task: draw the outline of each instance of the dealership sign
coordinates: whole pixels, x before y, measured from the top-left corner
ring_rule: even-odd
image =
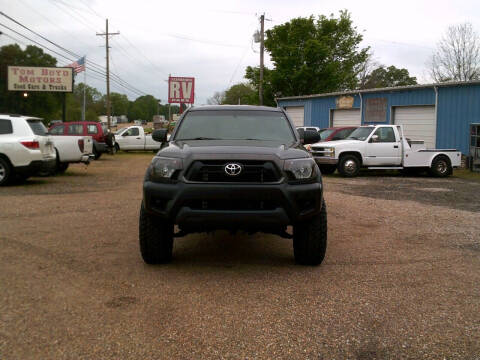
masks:
[[[30,91],[53,92],[73,92],[73,68],[69,67],[47,67],[13,66],[8,66],[8,90],[13,91]]]
[[[169,77],[169,90],[168,103],[185,103],[194,104],[194,87],[195,79],[192,77]]]

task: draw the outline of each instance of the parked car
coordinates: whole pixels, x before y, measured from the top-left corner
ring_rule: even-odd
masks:
[[[40,119],[32,117],[15,115],[4,115],[0,114],[0,185],[4,185],[16,179],[23,180],[31,176],[37,175],[40,171],[53,169],[56,164],[56,154],[51,136],[48,136],[46,128]]]
[[[106,126],[101,124],[102,123],[85,121],[86,122],[69,122],[53,125],[50,129],[50,133],[54,135],[83,136],[91,136],[93,140],[93,154],[95,159],[98,159],[103,153],[110,152],[114,149],[114,135],[109,132]]]
[[[141,254],[145,262],[150,264],[169,262],[172,257],[173,238],[196,232],[204,232],[226,229],[232,231],[242,230],[250,233],[259,232],[273,233],[286,238],[293,238],[294,257],[297,263],[307,265],[318,265],[324,260],[327,243],[327,215],[324,201],[321,174],[310,153],[305,150],[293,124],[283,109],[251,106],[224,106],[194,107],[187,109],[167,144],[167,129],[156,130],[153,134],[153,139],[164,144],[147,169],[144,181],[139,223],[139,237]],[[319,132],[307,130],[303,134],[303,143],[313,143],[319,140]],[[293,235],[285,231],[289,225],[293,225]],[[180,231],[174,232],[175,224]]]
[[[318,127],[310,126],[298,126],[300,127],[296,127],[297,131],[299,130],[303,131],[307,130],[316,131],[318,132],[322,130]]]
[[[334,172],[336,168],[342,176],[351,177],[357,176],[361,168],[374,169],[395,169],[412,172],[426,170],[433,176],[444,177],[452,174],[452,169],[461,165],[461,153],[454,149],[426,149],[423,141],[410,141],[404,137],[403,127],[399,125],[379,125],[375,126],[362,126],[353,131],[347,139],[320,144],[311,145],[312,154],[323,172]]]
[[[325,128],[319,131],[321,140],[319,141],[321,142],[342,140],[348,137],[357,127],[333,127],[329,128]]]
[[[130,127],[123,129],[115,134],[115,146],[117,151],[122,150],[128,151],[133,150],[141,151],[146,150],[159,150],[161,144],[153,140],[151,134],[145,134],[145,129],[141,126],[130,126]]]

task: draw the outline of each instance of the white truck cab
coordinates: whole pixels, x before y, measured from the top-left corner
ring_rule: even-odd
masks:
[[[151,134],[146,134],[142,126],[131,126],[124,129],[117,131],[115,135],[115,144],[116,150],[134,151],[153,150],[159,150],[161,145],[161,144],[153,140]]]
[[[352,177],[357,175],[361,168],[374,169],[410,169],[421,170],[428,169],[432,175],[440,177],[451,175],[453,168],[460,166],[461,160],[461,153],[454,149],[426,149],[423,141],[411,141],[404,137],[402,125],[378,125],[376,126],[362,126],[353,131],[347,139],[328,143],[319,143],[311,145],[311,152],[323,173],[332,173],[337,169],[342,176]]]

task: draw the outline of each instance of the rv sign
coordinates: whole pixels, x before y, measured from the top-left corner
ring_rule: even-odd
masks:
[[[175,103],[194,104],[194,87],[195,79],[192,77],[169,77],[169,90],[168,103]]]

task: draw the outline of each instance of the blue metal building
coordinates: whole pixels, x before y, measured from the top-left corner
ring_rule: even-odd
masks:
[[[470,124],[480,123],[480,80],[470,82],[458,82],[363,90],[291,97],[277,98],[278,105],[285,108],[297,126],[314,126],[322,128],[334,126],[357,126],[365,124],[400,124],[404,126],[406,136],[414,140],[425,140],[427,147],[446,148],[455,148],[461,150],[463,154],[468,155],[470,151]]]

